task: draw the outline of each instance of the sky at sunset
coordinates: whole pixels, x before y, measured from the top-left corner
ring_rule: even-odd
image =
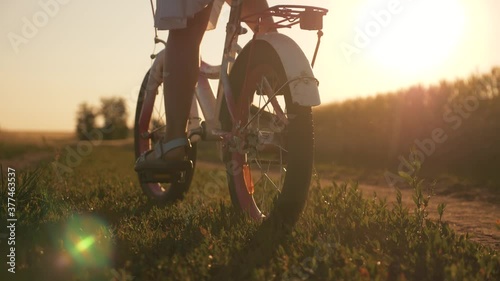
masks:
[[[134,113],[136,96],[143,77],[151,64],[149,56],[155,49],[153,23],[149,1],[89,0],[1,0],[0,5],[0,129],[15,130],[73,130],[75,126],[75,115],[78,105],[84,101],[98,106],[101,97],[121,96],[126,99],[131,121]],[[494,66],[500,66],[500,0],[377,0],[371,1],[349,0],[273,1],[269,4],[305,4],[328,8],[329,12],[324,21],[324,35],[314,71],[320,82],[320,91],[323,103],[327,103],[393,91],[416,84],[430,85],[444,79],[450,80],[488,71]],[[228,7],[222,12],[217,30],[206,33],[202,48],[202,57],[211,64],[220,63],[221,47]],[[297,41],[308,57],[312,57],[316,40],[316,32],[301,31],[298,27],[284,32]],[[166,32],[161,32],[161,37],[166,39]],[[249,40],[247,35],[240,42]],[[156,52],[162,48],[157,44]]]

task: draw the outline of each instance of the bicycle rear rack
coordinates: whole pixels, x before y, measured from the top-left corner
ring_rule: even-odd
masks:
[[[248,15],[240,20],[247,23],[251,22],[261,24],[261,19],[265,17],[278,17],[282,18],[274,23],[274,27],[279,28],[289,28],[300,23],[300,28],[306,30],[321,30],[323,27],[323,17],[327,14],[328,10],[320,7],[297,5],[278,5],[269,8],[261,12]]]
[[[311,64],[312,68],[314,66],[321,41],[323,24],[323,17],[327,14],[328,10],[327,9],[313,6],[295,5],[278,5],[269,8],[261,12],[252,14],[244,17],[240,20],[243,22],[256,24],[259,29],[263,24],[261,19],[268,17],[278,17],[282,19],[273,22],[273,27],[277,28],[290,28],[295,25],[300,24],[300,28],[304,30],[318,30],[317,34],[318,38]]]

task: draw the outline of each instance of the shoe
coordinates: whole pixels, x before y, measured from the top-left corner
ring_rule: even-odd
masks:
[[[153,150],[145,151],[136,161],[134,170],[139,173],[142,182],[170,182],[172,178],[177,178],[179,174],[193,168],[192,160],[184,159],[175,160],[167,159],[163,159],[162,156],[173,149],[184,146],[188,150],[191,146],[189,140],[186,138],[177,138],[165,143],[157,142]],[[154,154],[153,156],[149,156],[150,154]]]

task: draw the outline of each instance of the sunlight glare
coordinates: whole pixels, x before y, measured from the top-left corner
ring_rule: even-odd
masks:
[[[400,13],[394,16],[389,26],[374,41],[370,49],[370,54],[379,65],[407,73],[414,73],[428,70],[445,62],[458,48],[457,46],[464,32],[465,16],[463,5],[459,0],[443,0],[437,1],[424,0],[415,2],[404,1],[405,5]]]

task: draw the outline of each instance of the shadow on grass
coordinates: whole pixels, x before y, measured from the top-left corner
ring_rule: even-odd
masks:
[[[266,266],[275,255],[277,250],[286,243],[294,227],[281,222],[277,222],[272,219],[264,221],[243,248],[231,253],[230,263],[227,265],[213,268],[210,280],[248,280],[252,279],[252,273],[254,269]]]

